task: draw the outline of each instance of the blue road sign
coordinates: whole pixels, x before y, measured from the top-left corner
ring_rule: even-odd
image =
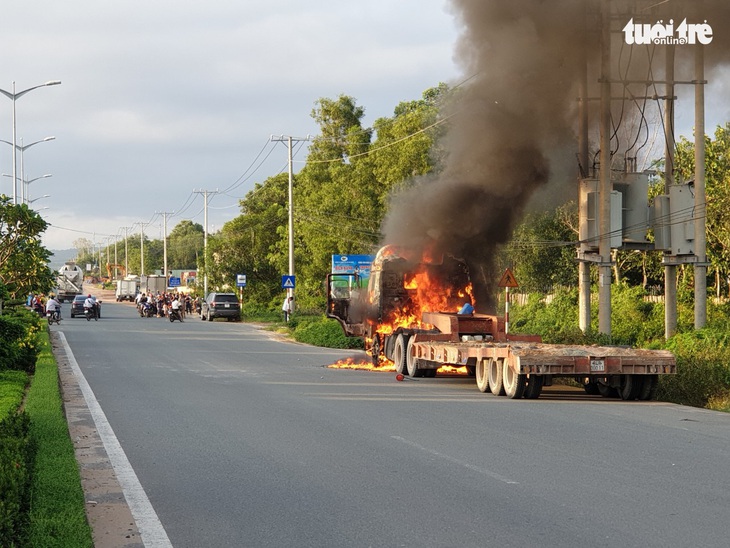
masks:
[[[169,287],[177,287],[181,285],[181,278],[179,277],[170,277],[169,280]]]
[[[281,287],[284,289],[294,289],[295,287],[295,276],[293,275],[282,275],[282,283]]]
[[[238,274],[237,277],[237,287],[246,287],[247,283],[246,275],[244,274]]]

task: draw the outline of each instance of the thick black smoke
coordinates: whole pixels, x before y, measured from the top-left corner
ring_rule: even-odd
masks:
[[[474,280],[478,311],[493,310],[494,285],[500,274],[494,272],[494,254],[499,245],[506,242],[535,191],[564,193],[567,187],[577,194],[576,132],[578,87],[587,60],[594,87],[599,75],[599,20],[600,4],[598,0],[452,0],[454,13],[463,28],[455,55],[469,81],[456,90],[454,103],[444,109],[443,116],[449,116],[445,167],[438,176],[419,179],[412,188],[394,197],[384,225],[385,243],[406,246],[416,250],[428,248],[463,259],[469,264]],[[649,10],[644,2],[642,16],[654,23],[661,17],[673,17],[679,22],[696,16],[694,1],[669,1]],[[703,16],[719,35],[728,29],[730,4],[727,0],[705,0]],[[728,36],[717,36],[707,51],[708,65],[726,60]],[[613,14],[633,13],[637,2],[612,2]],[[647,61],[633,63],[633,69],[646,76]],[[572,174],[566,175],[565,163],[573,163]],[[559,180],[550,173],[560,173]]]

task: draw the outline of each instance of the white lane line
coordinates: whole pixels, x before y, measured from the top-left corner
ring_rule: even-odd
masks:
[[[170,540],[125,454],[92,390],[84,376],[62,332],[58,332],[71,367],[77,379],[78,383],[114,470],[141,535],[144,546],[150,548],[161,548],[172,547]]]
[[[475,466],[469,463],[424,447],[414,442],[398,436],[391,436],[391,438],[401,442],[449,462],[463,467],[507,484],[519,484],[519,482],[507,478],[489,470]]]

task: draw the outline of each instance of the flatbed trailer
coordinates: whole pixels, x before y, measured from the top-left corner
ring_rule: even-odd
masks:
[[[658,376],[677,373],[675,356],[669,351],[610,346],[544,344],[536,336],[506,334],[503,320],[496,316],[478,314],[466,316],[453,313],[436,313],[424,312],[422,321],[435,326],[433,330],[402,330],[396,337],[393,356],[397,368],[400,360],[405,360],[405,370],[412,376],[432,376],[441,365],[463,366],[474,373],[478,390],[516,398],[538,398],[543,386],[550,386],[555,377],[569,377],[580,381],[588,393],[600,393],[607,396],[616,395],[626,400],[651,399],[655,395]]]

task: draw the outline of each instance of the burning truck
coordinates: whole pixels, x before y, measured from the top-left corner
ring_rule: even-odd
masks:
[[[659,375],[676,373],[676,362],[672,352],[605,346],[554,345],[542,343],[540,336],[506,333],[504,318],[493,315],[460,312],[465,303],[473,304],[473,289],[467,265],[463,261],[444,255],[426,253],[417,257],[405,249],[387,245],[378,252],[373,262],[367,284],[357,274],[328,274],[327,316],[338,321],[347,336],[362,337],[375,366],[387,360],[393,363],[397,372],[414,377],[433,377],[441,366],[466,367],[468,373],[475,377],[478,390],[515,398],[538,398],[544,386],[550,386],[555,377],[571,377],[583,383],[586,393],[620,397],[625,400],[649,400],[655,396]]]

